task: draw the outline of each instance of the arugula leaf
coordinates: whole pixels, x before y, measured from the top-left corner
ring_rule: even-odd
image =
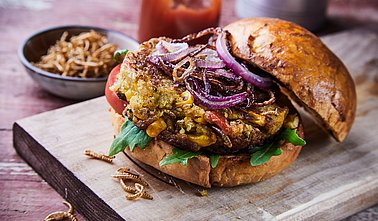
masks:
[[[127,146],[129,147],[132,152],[137,144],[140,149],[144,149],[148,143],[152,140],[152,138],[148,136],[145,132],[134,125],[131,121],[126,118],[125,117],[125,121],[121,128],[121,130],[119,134],[114,140],[110,148],[109,152],[109,156],[112,156],[124,150]]]
[[[281,140],[285,140],[291,143],[296,146],[304,146],[306,143],[303,139],[298,136],[296,132],[296,129],[293,129],[285,128],[281,133],[277,135],[276,139],[274,140],[269,144],[264,145],[256,148],[256,152],[255,150],[252,154],[251,152],[250,164],[253,166],[257,166],[269,161],[270,160],[272,156],[278,156],[282,153],[282,149],[279,146]]]
[[[113,58],[117,63],[121,63],[123,60],[125,56],[128,52],[128,50],[126,49],[121,49],[123,50],[118,50],[114,52]]]
[[[304,146],[306,144],[305,140],[304,140],[300,137],[299,137],[297,133],[296,134],[297,129],[292,129],[286,128],[281,132],[280,137],[283,139],[291,143],[296,146]]]
[[[209,159],[210,157],[210,163],[212,168],[215,168],[217,166],[220,156],[221,155],[214,154],[210,154]]]
[[[187,163],[188,159],[190,159],[199,155],[203,153],[201,152],[191,152],[182,150],[177,148],[173,148],[172,151],[173,154],[171,155],[166,156],[160,161],[159,166],[163,166],[168,164],[179,163],[185,166]]]
[[[257,166],[263,164],[271,159],[272,156],[277,156],[281,154],[282,153],[282,149],[278,147],[278,142],[274,142],[261,149],[251,154],[250,163],[253,166]]]

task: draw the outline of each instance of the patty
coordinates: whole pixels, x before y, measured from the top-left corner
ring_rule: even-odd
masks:
[[[266,141],[271,140],[274,135],[278,133],[289,113],[288,102],[285,97],[280,94],[279,90],[270,91],[279,99],[266,105],[255,105],[235,106],[219,110],[211,110],[201,105],[196,101],[183,84],[175,82],[169,74],[172,68],[168,66],[158,66],[151,64],[147,57],[154,52],[157,43],[162,40],[169,40],[164,38],[150,40],[142,44],[138,52],[129,52],[126,56],[116,82],[111,89],[128,102],[124,113],[139,128],[145,130],[148,135],[164,141],[178,148],[191,151],[204,150],[220,154],[234,153],[261,145]],[[269,98],[269,93],[265,91],[254,90],[254,100],[264,100]],[[243,87],[252,87],[246,83]],[[226,89],[224,93],[229,93]]]

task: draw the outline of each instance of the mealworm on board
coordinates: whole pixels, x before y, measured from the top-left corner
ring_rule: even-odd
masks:
[[[74,213],[74,209],[72,205],[68,202],[66,201],[62,202],[69,208],[67,212],[63,211],[59,211],[51,213],[44,219],[44,221],[48,221],[61,220],[69,219],[72,221],[78,221],[75,214]]]
[[[92,158],[101,160],[105,161],[109,163],[112,163],[112,160],[116,157],[114,156],[109,156],[101,153],[97,153],[91,150],[87,149],[85,151],[85,155],[92,157]]]
[[[120,167],[122,168],[117,169],[117,172],[122,173],[129,172],[130,170],[131,169],[124,167]]]
[[[135,194],[136,193],[139,191],[141,191],[136,188],[131,186],[126,185],[126,184],[123,179],[120,179],[120,183],[123,189],[127,192]],[[152,199],[154,198],[151,195],[146,192],[144,192],[141,197],[145,199],[153,200]]]
[[[145,186],[148,186],[148,183],[141,179],[140,176],[129,172],[124,172],[126,173],[114,174],[112,176],[113,178],[122,179],[132,180],[132,181],[140,183]]]
[[[134,200],[139,198],[142,197],[142,196],[145,192],[145,186],[142,185],[138,183],[135,183],[135,185],[136,189],[140,190],[136,193],[134,194],[126,194],[126,198],[129,200]]]

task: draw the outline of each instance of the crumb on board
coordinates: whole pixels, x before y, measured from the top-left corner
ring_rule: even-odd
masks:
[[[198,190],[199,196],[203,197],[207,197],[208,195],[208,191],[205,189],[201,189],[203,190]]]

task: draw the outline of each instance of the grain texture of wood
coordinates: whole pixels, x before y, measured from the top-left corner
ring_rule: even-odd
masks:
[[[112,140],[113,131],[107,111],[107,105],[104,98],[100,98],[48,112],[18,121],[14,126],[14,143],[19,154],[49,183],[63,196],[69,199],[83,216],[89,219],[103,219],[108,216],[115,219],[138,220],[175,220],[179,219],[192,220],[227,220],[240,219],[249,220],[253,219],[302,220],[336,220],[344,218],[378,202],[378,157],[377,139],[378,127],[374,119],[378,116],[378,37],[376,33],[362,30],[357,30],[323,38],[324,42],[343,60],[355,79],[358,93],[358,104],[357,119],[347,140],[341,144],[335,142],[310,120],[305,120],[305,130],[308,143],[304,148],[296,162],[281,174],[261,183],[233,188],[213,188],[208,191],[208,197],[199,197],[195,194],[199,189],[192,185],[173,179],[177,185],[173,186],[162,181],[134,163],[124,155],[119,154],[112,164],[89,159],[83,155],[85,148],[106,152]],[[130,167],[149,182],[154,201],[141,200],[133,202],[125,200],[124,193],[118,183],[109,176],[120,166]]]

